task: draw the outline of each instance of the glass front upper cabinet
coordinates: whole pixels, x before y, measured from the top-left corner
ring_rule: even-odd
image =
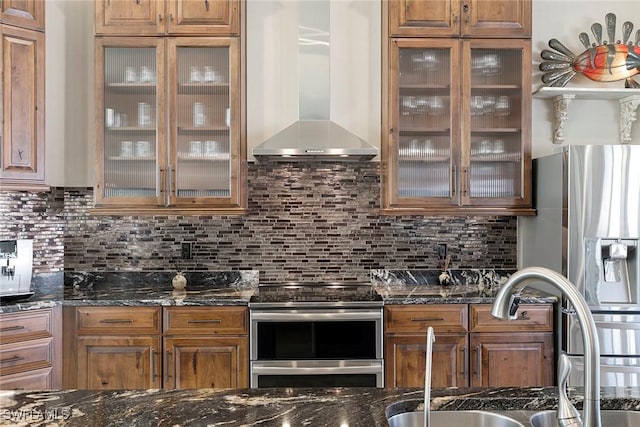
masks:
[[[528,42],[519,40],[505,41],[478,40],[464,43],[463,57],[466,68],[463,99],[465,103],[464,122],[469,132],[464,135],[464,151],[469,158],[465,161],[464,192],[464,203],[472,205],[525,206],[530,205],[530,189],[525,187],[525,165],[530,164],[530,121],[525,119],[530,117],[530,73],[523,74],[523,64],[531,59]]]
[[[387,154],[388,164],[385,188],[386,209],[428,210],[470,208],[529,206],[528,189],[524,187],[524,166],[527,162],[530,125],[522,118],[529,117],[529,97],[523,93],[530,88],[529,77],[522,74],[522,63],[530,58],[526,43],[514,40],[508,42],[483,40],[465,41],[443,39],[398,39],[390,41],[389,60],[394,66],[390,67],[389,110],[390,133]]]
[[[106,38],[97,40],[98,64],[98,97],[101,101],[98,121],[102,130],[98,138],[99,157],[96,199],[96,206],[200,208],[213,207],[239,207],[241,191],[238,185],[240,162],[238,113],[240,108],[238,97],[239,80],[237,39],[182,38],[178,39],[140,39]]]

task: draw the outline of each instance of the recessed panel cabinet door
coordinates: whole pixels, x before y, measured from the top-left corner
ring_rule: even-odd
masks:
[[[106,338],[88,337],[78,339],[78,384],[78,388],[95,390],[118,389],[140,389],[161,388],[161,378],[159,374],[160,364],[160,337],[110,337]]]
[[[423,387],[425,378],[426,335],[413,335],[397,335],[387,337],[385,344],[385,369],[386,375],[385,382],[387,388],[398,387]],[[431,383],[433,387],[462,387],[467,386],[467,334],[446,334],[438,333],[433,348],[433,359]]]
[[[44,169],[45,165],[44,158],[44,33],[37,32],[9,26],[0,25],[2,45],[0,51],[2,57],[3,77],[0,95],[2,106],[0,113],[2,117],[2,146],[0,176],[2,183],[21,183],[44,184]]]
[[[248,361],[248,337],[194,337],[180,338],[165,338],[165,388],[186,389],[211,388],[217,389],[240,388],[248,387],[248,377],[247,373]]]
[[[471,357],[471,386],[493,387],[526,386],[524,387],[552,385],[554,381],[553,342],[553,333],[471,333],[470,337]]]
[[[164,31],[166,18],[164,14],[164,0],[96,0],[95,7],[95,34],[122,35],[149,35],[162,34]]]
[[[45,26],[45,0],[4,0],[0,2],[0,22],[20,27],[37,30],[44,30]]]
[[[524,38],[531,37],[532,29],[531,0],[464,0],[462,7],[462,35],[476,37]]]
[[[444,37],[457,35],[459,31],[459,0],[392,0],[388,2],[389,12],[389,36],[415,36]]]
[[[461,37],[514,38],[527,38],[532,36],[531,0],[392,0],[388,2],[389,37]]]
[[[221,35],[239,35],[239,9],[240,5],[238,0],[170,0],[168,6],[169,10],[168,31],[171,34],[188,34],[192,35],[199,34],[210,36]]]

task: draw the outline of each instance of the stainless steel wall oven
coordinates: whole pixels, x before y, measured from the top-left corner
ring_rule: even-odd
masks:
[[[383,387],[383,326],[382,301],[369,284],[330,284],[288,283],[280,285],[260,285],[258,293],[249,304],[250,312],[250,372],[252,388],[285,387]]]

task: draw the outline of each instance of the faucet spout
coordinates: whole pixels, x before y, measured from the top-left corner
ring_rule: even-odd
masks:
[[[536,282],[545,282],[558,290],[567,298],[574,308],[581,328],[585,354],[584,360],[585,365],[584,376],[585,391],[583,413],[584,427],[601,427],[600,409],[599,344],[595,323],[588,306],[584,298],[573,284],[562,275],[552,270],[540,267],[528,267],[515,272],[499,291],[493,304],[492,313],[494,317],[505,319],[516,319],[516,312],[520,294],[525,287]]]
[[[433,327],[429,326],[427,330],[426,352],[425,365],[425,379],[424,402],[424,427],[430,427],[430,414],[431,410],[430,405],[431,380],[432,364],[433,341],[435,343],[435,337]]]

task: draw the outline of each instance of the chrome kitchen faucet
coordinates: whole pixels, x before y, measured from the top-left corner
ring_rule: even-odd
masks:
[[[574,308],[582,331],[585,354],[585,366],[584,377],[585,390],[583,414],[584,427],[601,427],[600,406],[600,392],[599,361],[600,357],[599,342],[593,317],[585,300],[578,290],[570,281],[560,274],[552,270],[541,267],[528,267],[515,272],[499,291],[493,304],[492,315],[497,318],[513,320],[517,318],[516,312],[519,304],[521,291],[533,282],[545,282],[557,289],[567,298]],[[558,422],[559,426],[574,425],[575,418],[561,419],[563,411],[558,411]]]

